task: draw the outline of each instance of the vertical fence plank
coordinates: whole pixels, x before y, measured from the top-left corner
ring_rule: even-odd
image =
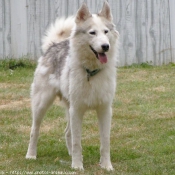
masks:
[[[27,18],[28,28],[27,32],[28,36],[28,53],[30,53],[30,58],[36,58],[37,56],[35,50],[35,46],[36,48],[35,43],[35,0],[27,0]]]
[[[117,31],[119,31],[120,35],[120,42],[118,62],[118,64],[117,62],[118,66],[120,66],[124,65],[124,60],[125,54],[124,54],[122,45],[123,41],[123,37],[122,32],[123,34],[122,30],[123,32],[123,23],[124,25],[123,20],[124,22],[123,18],[124,19],[122,16],[122,12],[123,12],[121,8],[122,4],[123,1],[121,0],[111,0],[109,1],[112,12],[113,17],[113,21],[116,27]]]
[[[138,1],[136,2],[135,19],[135,40],[136,38],[135,56],[136,58],[135,63],[138,63],[147,62],[147,54],[146,50],[147,40],[146,32],[147,20],[146,21],[147,8],[146,1],[144,0],[140,1]]]
[[[135,31],[136,33],[135,26],[135,19],[136,21],[135,14],[136,9],[135,5],[135,1],[133,0],[127,0],[126,2],[124,11],[125,15],[125,26],[123,34],[123,47],[125,54],[125,60],[124,65],[129,65],[133,63],[136,63],[135,50]]]
[[[76,0],[70,0],[72,1],[68,0],[66,6],[67,4],[67,8],[68,7],[66,16],[70,15],[74,15],[79,7],[78,6],[78,1]]]
[[[97,13],[101,10],[103,5],[103,1],[99,0],[93,1],[95,0],[91,0],[87,1],[87,4],[89,8],[91,13]]]
[[[171,38],[171,54],[172,52],[171,62],[174,62],[175,64],[175,1],[173,0],[169,0],[170,14],[170,24],[171,36],[170,34]]]
[[[156,54],[155,55],[153,47],[154,43],[153,45],[154,40],[151,34],[153,22],[152,20],[153,10],[155,9],[152,9],[152,5],[153,5],[150,0],[146,0],[145,3],[146,8],[145,21],[146,22],[145,26],[146,34],[145,32],[146,38],[146,61],[149,63],[153,64],[153,61]]]
[[[11,55],[11,14],[10,3],[11,1],[9,0],[7,0],[2,3],[4,3],[3,12],[4,12],[3,17],[4,15],[3,22],[3,53],[4,57],[10,57]]]
[[[2,0],[0,0],[0,58],[3,58],[4,56],[3,47],[4,49],[3,38],[3,32],[4,28],[3,24],[4,18],[4,1]]]
[[[42,4],[41,0],[27,0],[28,8],[27,14],[28,26],[28,52],[31,53],[30,55],[32,59],[37,59],[41,54],[41,29],[40,24],[42,16],[41,9]]]
[[[61,0],[55,0],[54,6],[55,8],[55,13],[56,17],[62,17],[64,15],[65,17],[65,8],[66,7],[62,6],[63,1]]]
[[[159,21],[161,21],[160,26],[160,30],[159,28],[161,39],[159,36],[160,44],[158,50],[157,56],[159,57],[159,61],[157,65],[168,64],[170,61],[171,63],[171,42],[170,25],[170,17],[169,2],[167,1],[161,1],[160,4],[160,9],[159,13],[160,19]]]
[[[11,21],[11,47],[12,57],[19,58],[17,57],[22,57],[25,55],[27,55],[27,22],[26,5],[26,1],[22,0],[17,0],[19,1],[11,1]]]
[[[125,65],[126,61],[126,53],[124,49],[124,44],[123,44],[125,41],[124,42],[125,32],[126,26],[125,28],[126,23],[125,16],[125,10],[124,10],[126,6],[126,1],[120,0],[118,0],[117,6],[116,7],[116,11],[114,5],[112,7],[113,12],[114,22],[116,25],[116,29],[119,31],[120,35],[120,52],[118,60],[118,65],[121,66]],[[112,4],[116,4],[113,2],[117,2],[114,0],[112,2]]]
[[[128,0],[122,1],[124,0],[119,0],[117,4],[116,3],[114,0],[112,2],[112,9],[114,18],[114,22],[116,25],[116,27],[120,34],[120,49],[119,62],[119,66],[129,65],[133,63],[136,63],[135,50],[135,1],[133,0]]]

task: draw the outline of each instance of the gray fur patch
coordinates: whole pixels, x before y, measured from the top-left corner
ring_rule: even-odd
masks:
[[[59,43],[54,43],[52,44],[44,55],[43,62],[44,65],[50,68],[50,73],[55,73],[57,77],[58,76],[60,77],[61,74],[65,64],[66,58],[69,52],[69,40],[64,40],[66,41],[63,41]]]

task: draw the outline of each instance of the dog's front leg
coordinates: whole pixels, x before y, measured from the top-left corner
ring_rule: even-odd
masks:
[[[110,106],[102,106],[97,110],[99,123],[100,133],[100,139],[101,143],[100,152],[101,156],[100,161],[100,166],[103,168],[109,170],[107,171],[113,170],[113,169],[110,158],[110,130],[111,126],[112,110]]]
[[[72,168],[76,169],[83,170],[83,159],[82,155],[81,138],[82,126],[82,122],[84,111],[77,109],[73,107],[71,107],[70,110],[70,121],[72,137]]]

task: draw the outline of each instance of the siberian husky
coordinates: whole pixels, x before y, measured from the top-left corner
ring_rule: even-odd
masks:
[[[102,9],[98,14],[91,14],[86,4],[84,2],[75,16],[70,18],[57,20],[56,23],[51,26],[43,40],[43,55],[38,61],[38,65],[35,72],[33,82],[31,86],[31,97],[32,117],[33,119],[31,131],[29,147],[26,156],[27,159],[36,159],[37,149],[37,142],[39,134],[39,130],[41,122],[47,110],[54,100],[56,96],[59,96],[61,100],[65,105],[68,124],[65,133],[66,143],[69,153],[72,157],[72,168],[76,169],[83,170],[83,166],[81,140],[81,129],[83,116],[86,110],[91,109],[96,109],[99,123],[101,148],[100,146],[100,166],[105,169],[109,170],[113,170],[110,158],[110,133],[112,113],[112,104],[116,87],[116,66],[118,51],[118,39],[119,35],[114,26],[111,11],[108,3],[104,2]]]

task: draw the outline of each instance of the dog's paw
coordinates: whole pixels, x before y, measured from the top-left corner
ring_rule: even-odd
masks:
[[[83,171],[84,170],[83,165],[82,163],[77,164],[79,163],[72,163],[72,167],[73,169]]]
[[[25,158],[27,159],[31,159],[36,160],[36,156],[28,155],[27,154]]]
[[[114,169],[111,163],[109,162],[107,163],[100,163],[101,168],[106,169],[108,171],[114,171]]]

